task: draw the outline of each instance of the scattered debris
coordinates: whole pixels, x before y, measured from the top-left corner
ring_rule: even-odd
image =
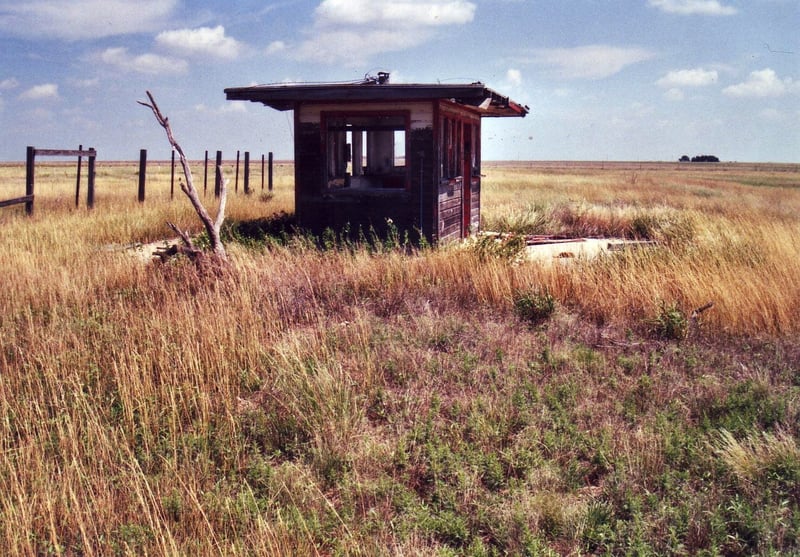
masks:
[[[632,240],[621,238],[572,238],[561,235],[524,235],[526,257],[530,260],[541,261],[551,261],[555,260],[568,261],[578,258],[589,259],[606,253],[653,247],[657,246],[658,242],[647,240]],[[480,234],[481,237],[495,238],[499,243],[520,236],[512,233],[485,232]]]
[[[608,242],[607,251],[620,251],[633,248],[652,247],[657,246],[658,242],[651,240],[624,240],[618,241],[617,240]]]
[[[160,251],[175,249],[175,247],[180,247],[181,238],[171,238],[153,242],[145,243],[137,242],[126,244],[111,244],[103,246],[101,249],[108,252],[121,252],[134,257],[145,263],[150,262],[160,257]]]

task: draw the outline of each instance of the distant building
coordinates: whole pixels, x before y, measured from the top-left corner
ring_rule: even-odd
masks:
[[[389,74],[382,73],[361,83],[269,85],[225,89],[227,99],[259,102],[276,110],[294,110],[295,209],[298,225],[318,234],[328,228],[339,231],[343,229],[384,232],[388,218],[400,231],[420,232],[432,243],[467,237],[480,229],[481,151],[481,118],[486,117],[524,117],[530,110],[480,83],[460,84],[389,84]]]

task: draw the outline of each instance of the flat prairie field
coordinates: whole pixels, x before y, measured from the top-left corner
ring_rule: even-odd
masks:
[[[210,271],[180,256],[163,263],[146,257],[145,245],[172,239],[169,221],[206,244],[201,225],[181,190],[182,170],[162,161],[150,161],[140,203],[138,162],[97,162],[93,209],[87,208],[86,160],[78,187],[76,161],[36,163],[33,215],[22,204],[0,207],[0,541],[4,555],[622,555],[769,555],[800,554],[800,168],[798,164],[492,161],[483,164],[481,229],[497,233],[439,247],[411,246],[401,234],[356,241],[332,234],[316,239],[293,228],[293,163],[275,162],[272,190],[258,160],[245,170],[226,160],[222,169],[229,189],[223,235],[230,267]],[[525,256],[529,237],[627,239],[639,242],[603,256],[531,260]],[[25,163],[0,165],[0,202],[25,196]],[[213,166],[192,162],[193,183],[213,216],[217,212]]]

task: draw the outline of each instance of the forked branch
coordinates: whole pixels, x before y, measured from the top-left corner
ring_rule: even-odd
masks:
[[[185,183],[180,182],[180,187],[190,200],[208,235],[212,252],[216,259],[222,262],[227,262],[227,256],[224,246],[221,241],[220,232],[224,217],[226,205],[227,184],[223,178],[220,191],[220,202],[216,219],[213,220],[203,205],[194,186],[191,170],[183,149],[174,137],[168,118],[163,115],[150,91],[146,91],[149,102],[138,101],[139,104],[151,109],[157,121],[165,130],[169,143],[178,154],[185,178]],[[181,237],[188,249],[195,253],[199,254],[186,233],[181,231],[173,223],[168,223]]]

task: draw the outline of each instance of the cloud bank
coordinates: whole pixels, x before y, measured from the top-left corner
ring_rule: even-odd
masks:
[[[294,53],[296,59],[326,63],[344,63],[351,66],[359,66],[375,55],[385,52],[397,51],[418,46],[433,37],[436,30],[447,26],[462,25],[471,22],[474,18],[476,7],[474,3],[463,0],[407,0],[398,2],[391,0],[323,0],[314,12],[313,28],[308,32],[309,38],[298,46]]]
[[[800,83],[796,83],[790,78],[780,79],[774,70],[768,68],[751,72],[747,80],[741,83],[727,87],[723,90],[723,94],[731,97],[742,98],[759,98],[780,97],[788,93],[800,90]]]
[[[700,15],[723,16],[737,15],[738,11],[735,7],[722,5],[718,0],[649,0],[649,5],[667,13],[682,15]]]
[[[149,53],[138,55],[130,54],[127,48],[123,47],[111,47],[96,55],[96,59],[101,62],[108,65],[127,72],[130,71],[150,75],[154,75],[172,73],[178,73],[182,74],[188,72],[188,63],[184,60],[162,56],[155,54]]]
[[[189,56],[206,56],[221,59],[236,59],[243,49],[243,45],[234,39],[226,36],[224,27],[220,25],[213,28],[205,27],[194,29],[184,29],[165,31],[158,34],[155,40],[158,46],[177,54]]]
[[[718,72],[715,70],[705,70],[701,67],[696,69],[676,70],[668,72],[665,76],[659,79],[656,84],[662,87],[668,88],[681,87],[701,87],[711,85],[718,81]]]
[[[14,1],[0,1],[0,33],[14,36],[73,40],[94,39],[156,30],[173,13],[178,4],[178,0],[28,0],[24,2]]]
[[[653,58],[655,54],[647,49],[636,47],[618,47],[606,45],[588,45],[571,48],[535,49],[533,57],[533,62],[539,65],[552,68],[559,77],[566,79],[602,79],[618,73],[628,66]]]
[[[48,84],[43,84],[34,86],[21,93],[19,97],[20,99],[37,101],[38,100],[55,100],[59,98],[58,89],[58,84],[46,83]]]

